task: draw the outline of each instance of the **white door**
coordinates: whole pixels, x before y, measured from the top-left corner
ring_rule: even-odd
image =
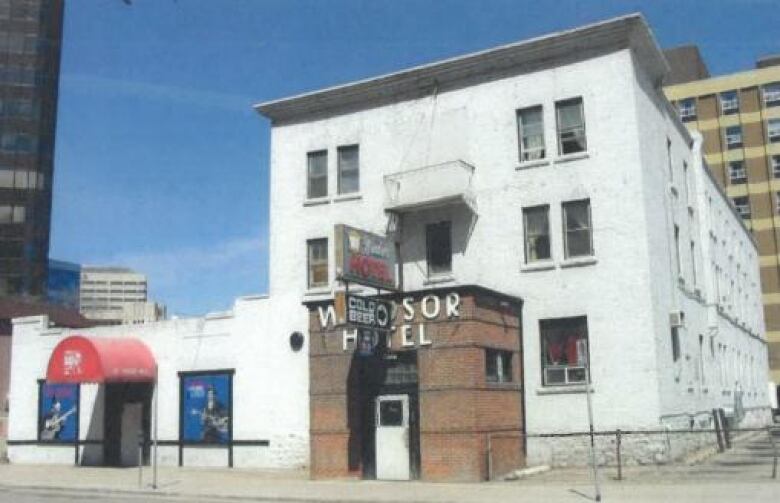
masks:
[[[383,395],[376,398],[376,478],[382,480],[410,480],[409,427],[409,395]]]
[[[142,403],[124,403],[121,421],[121,466],[137,466],[140,460],[139,455],[139,433],[142,427]]]

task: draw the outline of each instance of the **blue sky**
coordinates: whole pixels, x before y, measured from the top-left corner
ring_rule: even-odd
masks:
[[[133,0],[129,7],[121,0],[66,0],[55,169],[51,257],[88,264],[127,265],[149,274],[150,296],[168,305],[170,314],[191,315],[229,308],[235,296],[268,291],[268,123],[250,108],[254,103],[358,79],[636,11],[644,12],[662,47],[698,43],[713,76],[752,68],[757,57],[780,52],[778,0],[635,1],[405,0],[386,1],[207,0]]]

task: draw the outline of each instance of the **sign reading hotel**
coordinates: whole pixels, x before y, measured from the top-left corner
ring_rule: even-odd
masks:
[[[347,282],[351,282],[388,290],[396,290],[395,268],[396,264],[395,246],[393,242],[385,237],[338,223],[335,227],[335,249],[336,275],[338,279]]]

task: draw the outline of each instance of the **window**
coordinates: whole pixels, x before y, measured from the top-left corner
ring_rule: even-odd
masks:
[[[736,90],[730,90],[732,91],[727,91],[720,94],[720,99],[721,111],[723,115],[731,114],[735,113],[739,111],[739,99],[738,94]]]
[[[313,288],[327,286],[329,282],[328,273],[328,242],[327,238],[307,240],[308,258],[308,287]]]
[[[429,276],[450,273],[452,269],[451,228],[451,223],[448,221],[432,224],[427,224],[426,229],[427,267]]]
[[[774,82],[763,86],[762,91],[763,95],[764,103],[766,107],[776,106],[780,105],[780,82]]]
[[[680,358],[680,353],[681,355],[680,346],[679,331],[678,327],[675,326],[671,328],[671,342],[673,362],[677,362]]]
[[[697,115],[696,112],[696,103],[694,98],[687,98],[679,101],[678,105],[678,109],[680,118],[683,122],[693,120],[695,120]]]
[[[695,252],[695,244],[692,239],[690,242],[690,253],[692,273],[692,279],[694,288],[696,287],[697,283],[696,267]]]
[[[680,231],[679,226],[675,224],[674,227],[675,254],[675,259],[676,271],[679,278],[681,275],[681,270],[680,247]]]
[[[768,141],[772,143],[780,142],[780,119],[769,119],[767,125],[767,131]]]
[[[492,349],[486,349],[486,380],[490,383],[505,383],[513,381],[512,370],[512,352]]]
[[[780,155],[773,155],[770,160],[772,167],[773,176],[776,178],[780,178]]]
[[[564,246],[565,258],[593,255],[591,217],[589,200],[563,202]]]
[[[776,192],[775,194],[776,208],[775,210],[777,214],[780,214],[780,192]]]
[[[23,206],[0,205],[0,223],[23,223],[25,220],[26,212],[26,208]]]
[[[338,194],[344,194],[359,192],[359,150],[357,145],[338,147]]]
[[[731,184],[743,184],[747,182],[747,177],[744,165],[744,161],[740,160],[735,161],[731,161],[728,163],[729,169],[729,178]]]
[[[527,208],[523,209],[523,218],[525,234],[525,259],[526,263],[549,259],[551,258],[550,247],[549,222],[549,206],[538,206],[540,207]]]
[[[517,111],[518,128],[518,132],[520,147],[520,162],[542,159],[545,157],[545,150],[543,128],[542,106],[536,106]]]
[[[328,189],[327,170],[327,151],[323,151],[311,152],[307,154],[307,198],[317,198],[327,196]]]
[[[741,126],[731,126],[726,128],[725,137],[727,149],[731,149],[738,148],[742,146],[742,130]]]
[[[558,134],[558,151],[559,155],[563,155],[586,151],[587,147],[586,143],[584,113],[583,112],[583,103],[581,98],[576,98],[564,101],[557,102],[556,107]]]
[[[556,385],[579,384],[586,382],[588,344],[587,317],[576,317],[545,320],[540,320],[541,347],[542,353],[542,381],[545,386]]]
[[[749,219],[751,216],[751,210],[748,196],[742,196],[733,198],[733,203],[739,215],[744,219]]]

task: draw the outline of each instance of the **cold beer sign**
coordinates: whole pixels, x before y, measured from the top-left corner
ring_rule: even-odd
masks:
[[[381,330],[388,330],[391,324],[393,313],[393,307],[392,303],[388,301],[356,296],[349,294],[337,293],[335,301],[336,313],[340,324],[345,324],[365,328]]]
[[[393,242],[385,237],[345,225],[340,224],[335,226],[335,244],[336,274],[338,279],[347,282],[352,282],[383,289],[396,290],[395,266],[396,262],[395,247]]]

